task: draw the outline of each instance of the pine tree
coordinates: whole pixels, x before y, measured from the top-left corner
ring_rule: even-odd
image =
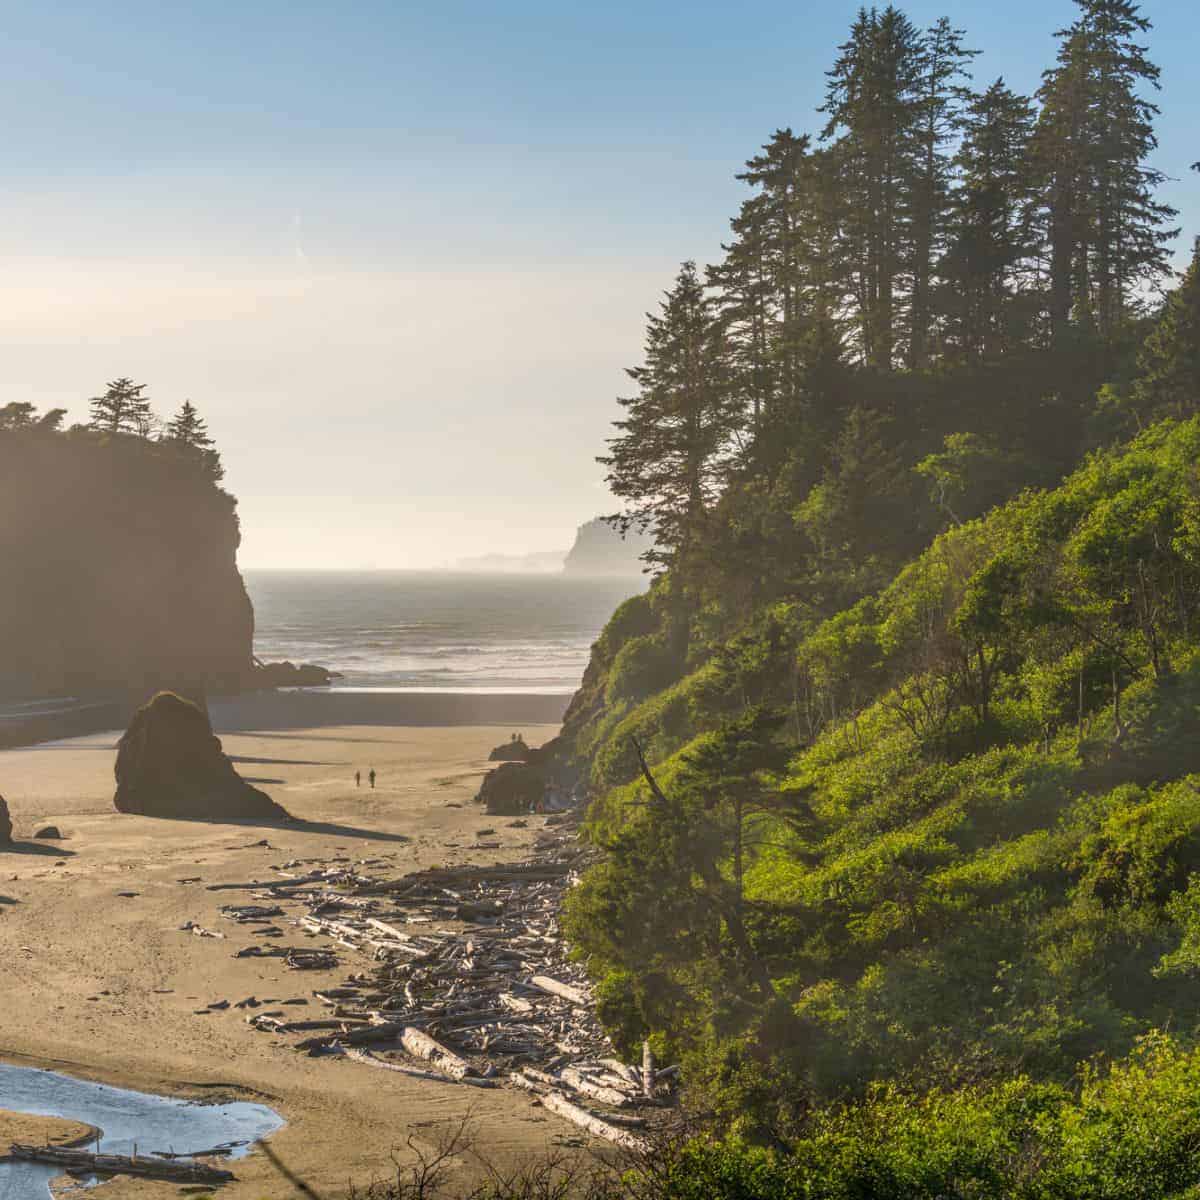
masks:
[[[97,431],[109,434],[130,434],[144,438],[149,436],[154,420],[149,399],[143,395],[147,384],[135,384],[127,377],[121,377],[109,383],[104,394],[93,398],[89,401],[91,408],[90,427]]]
[[[1200,238],[1194,245],[1192,261],[1180,284],[1168,297],[1158,322],[1146,341],[1139,356],[1141,375],[1134,388],[1135,407],[1144,418],[1167,415],[1182,419],[1200,411]]]
[[[840,260],[839,205],[828,152],[811,153],[808,140],[785,129],[776,134],[738,178],[757,190],[731,224],[735,235],[722,262],[708,269],[708,282],[715,292],[714,305],[722,320],[730,382],[749,418],[748,460],[753,469],[771,476],[788,455],[795,438],[802,436],[812,405],[810,382],[815,352],[824,362],[825,344],[813,351],[820,338],[840,342],[839,315],[843,306],[844,273]]]
[[[623,532],[633,528],[651,530],[657,547],[646,556],[651,563],[668,563],[685,556],[702,534],[706,514],[719,492],[729,440],[739,423],[738,406],[726,384],[720,324],[710,311],[695,264],[686,262],[656,315],[648,315],[644,365],[627,370],[638,389],[636,396],[619,400],[627,416],[615,423],[621,435],[607,440],[612,452],[596,460],[608,468],[607,481],[614,494],[627,502],[624,511],[610,519]]]
[[[215,482],[220,480],[224,474],[219,454],[214,448],[213,440],[208,435],[206,422],[200,417],[194,405],[188,399],[166,427],[164,440],[173,444],[186,454],[196,457],[201,463],[207,475]]]
[[[826,100],[821,110],[829,118],[822,137],[837,137],[833,145],[846,215],[845,230],[850,258],[852,302],[856,316],[858,348],[863,361],[879,369],[891,369],[895,358],[905,266],[912,254],[911,221],[914,154],[917,146],[921,107],[922,38],[917,30],[900,11],[891,6],[882,11],[861,9],[829,75]]]
[[[167,425],[165,438],[185,446],[208,450],[213,444],[212,439],[208,436],[206,422],[201,418],[191,401],[186,399],[180,410]]]
[[[950,243],[940,269],[945,285],[942,302],[946,323],[946,339],[952,356],[973,363],[1009,350],[1029,339],[1028,319],[1021,312],[1017,297],[1022,267],[1033,254],[1025,219],[1031,196],[1026,171],[1026,158],[1035,115],[1030,100],[1011,91],[999,78],[988,89],[971,97],[962,119],[962,139],[955,161],[960,181],[954,195],[950,220]]]
[[[963,48],[964,31],[953,28],[947,18],[942,18],[924,35],[917,52],[919,76],[912,185],[908,216],[912,230],[911,299],[908,322],[908,366],[920,370],[928,365],[934,316],[933,285],[934,267],[944,251],[948,233],[953,160],[948,148],[958,132],[966,89],[959,81],[969,76],[965,66],[979,52]]]
[[[1152,127],[1159,108],[1138,93],[1144,85],[1157,89],[1159,72],[1135,37],[1151,28],[1133,0],[1075,0],[1082,13],[1077,21],[1057,34],[1061,40],[1056,66],[1045,73],[1039,96],[1042,106],[1034,142],[1034,162],[1043,182],[1042,212],[1049,257],[1049,316],[1052,333],[1061,334],[1071,320],[1110,338],[1137,307],[1138,295],[1169,273],[1167,244],[1178,231],[1165,228],[1176,212],[1153,197],[1164,176],[1146,163],[1158,144]]]

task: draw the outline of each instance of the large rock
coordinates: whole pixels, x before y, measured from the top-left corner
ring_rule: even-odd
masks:
[[[12,841],[12,824],[7,805],[3,797],[0,795],[0,847],[4,847],[10,845]]]
[[[505,762],[486,775],[476,799],[485,806],[487,813],[497,815],[516,815],[528,813],[530,809],[542,800],[545,788],[545,775],[542,769],[520,762]]]
[[[514,733],[509,741],[499,745],[492,750],[489,755],[489,761],[497,762],[516,761],[524,762],[530,758],[531,751],[521,735]]]
[[[115,767],[117,786],[114,802],[118,811],[159,817],[222,820],[246,818],[281,820],[289,815],[263,792],[240,779],[213,732],[207,714],[196,705],[171,692],[160,692],[136,712],[119,743]]]

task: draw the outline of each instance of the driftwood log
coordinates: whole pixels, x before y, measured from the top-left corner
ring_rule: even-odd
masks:
[[[107,1174],[117,1174],[177,1182],[219,1184],[235,1179],[231,1172],[197,1162],[172,1161],[153,1156],[140,1157],[93,1153],[85,1150],[54,1146],[37,1146],[13,1144],[9,1152],[14,1159],[43,1163],[61,1167],[68,1171]]]
[[[622,1128],[575,1104],[560,1092],[551,1091],[540,1097],[543,1106],[579,1126],[595,1136],[603,1138],[631,1152],[644,1153],[650,1149],[646,1139],[626,1128]]]

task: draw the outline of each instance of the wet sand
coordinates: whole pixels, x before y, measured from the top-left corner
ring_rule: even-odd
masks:
[[[532,745],[552,738],[558,727],[507,721],[504,725],[394,726],[356,724],[221,733],[239,771],[306,823],[298,827],[171,821],[117,814],[111,808],[114,733],[0,752],[0,792],[9,801],[17,846],[0,856],[0,1060],[35,1065],[161,1094],[256,1099],[275,1108],[289,1123],[268,1145],[236,1165],[237,1182],[220,1192],[228,1200],[283,1200],[304,1195],[298,1180],[324,1198],[344,1195],[349,1182],[385,1176],[410,1134],[429,1144],[443,1125],[471,1110],[484,1154],[504,1162],[532,1153],[572,1131],[510,1089],[482,1090],[370,1071],[350,1061],[304,1057],[271,1036],[251,1029],[238,1009],[198,1014],[209,1003],[247,998],[309,1001],[290,1010],[299,1018],[320,1015],[312,990],[339,982],[359,965],[351,953],[332,971],[290,971],[274,958],[234,959],[234,951],[255,941],[251,929],[222,919],[217,910],[245,893],[206,891],[207,885],[269,878],[270,866],[295,858],[381,860],[371,870],[397,873],[437,864],[512,860],[525,855],[543,821],[518,829],[472,805],[489,749],[519,729]],[[173,1185],[116,1179],[98,1196],[176,1196]],[[195,937],[179,929],[187,920],[228,934],[224,940]],[[496,827],[500,849],[475,850],[475,830]],[[61,828],[63,842],[34,841],[31,834],[48,823]],[[364,778],[373,765],[379,785],[371,792]],[[231,716],[216,711],[214,724],[227,727]],[[363,771],[363,787],[355,789],[354,770]]]

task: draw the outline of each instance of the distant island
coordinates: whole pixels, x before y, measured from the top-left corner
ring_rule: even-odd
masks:
[[[568,551],[542,551],[517,555],[491,554],[460,559],[454,564],[457,570],[485,573],[502,573],[563,574],[575,577],[590,576],[639,576],[643,569],[642,554],[651,546],[651,538],[634,532],[623,537],[601,518],[597,517],[579,526],[574,543]]]

